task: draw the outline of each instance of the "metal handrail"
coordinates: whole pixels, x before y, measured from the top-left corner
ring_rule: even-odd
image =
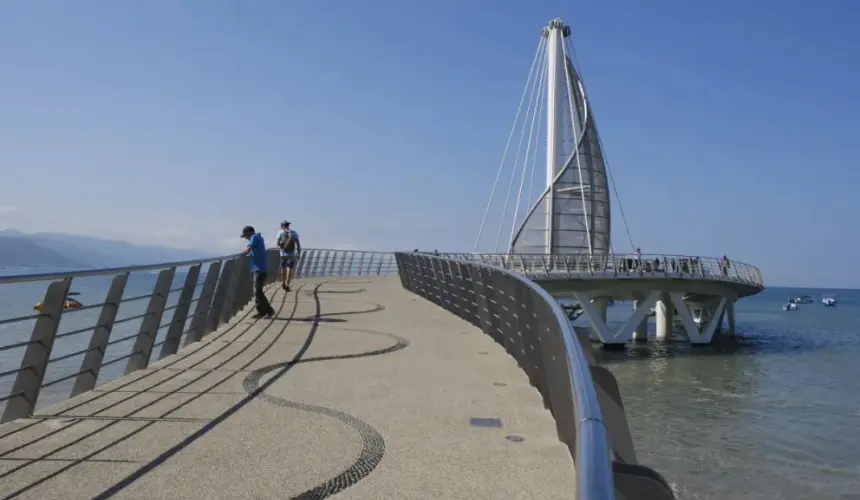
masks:
[[[70,398],[93,389],[100,380],[100,368],[128,359],[124,374],[144,368],[156,357],[161,358],[176,353],[183,341],[186,346],[200,340],[228,321],[252,300],[252,288],[245,255],[232,254],[226,256],[175,262],[113,268],[5,276],[0,277],[0,287],[41,281],[47,284],[41,310],[36,314],[18,314],[10,318],[0,318],[2,326],[34,322],[29,340],[20,337],[0,347],[0,351],[24,350],[20,366],[0,366],[0,387],[4,388],[12,381],[8,396],[0,397],[0,423],[32,415],[42,389],[74,378],[74,384],[69,393]],[[385,275],[398,272],[392,252],[320,249],[303,249],[294,270],[295,277]],[[65,303],[75,279],[96,276],[114,276],[103,302],[65,311]],[[158,270],[154,286],[150,292],[129,297],[124,296],[130,274]],[[98,318],[92,326],[76,325],[70,331],[58,333],[64,315],[100,308]],[[81,356],[80,369],[68,370],[54,380],[45,381],[45,373],[52,362],[66,361]],[[133,342],[132,353],[108,360],[105,355],[108,346],[123,342]],[[55,341],[91,331],[89,343],[72,344],[68,349],[55,349]],[[268,282],[277,280],[278,248],[267,250]],[[137,310],[128,317],[119,318],[118,313],[125,303],[144,300],[145,311]],[[115,325],[138,323],[139,332],[111,338]],[[178,268],[188,268],[183,284],[173,285]],[[169,299],[179,294],[174,304],[168,305]]]
[[[722,258],[668,254],[613,254],[601,255],[575,254],[463,253],[445,253],[434,255],[473,262],[478,261],[484,264],[511,270],[542,279],[563,279],[590,276],[598,277],[617,276],[633,277],[637,276],[660,277],[700,277],[706,279],[739,283],[761,288],[765,285],[759,268],[746,263],[729,260],[727,266],[723,265]]]
[[[79,278],[99,276],[124,273],[131,273],[158,270],[168,268],[178,268],[227,260],[233,258],[240,257],[239,253],[224,256],[173,262],[108,268],[77,270],[72,270],[64,272],[57,272],[37,273],[18,275],[0,276],[0,285],[18,283],[40,281],[55,280],[69,278]]]
[[[562,339],[570,377],[573,385],[570,389],[574,404],[573,410],[576,417],[576,450],[575,457],[577,485],[577,498],[592,500],[606,500],[615,498],[614,482],[609,440],[606,426],[604,422],[594,382],[591,375],[590,366],[582,345],[576,337],[564,311],[548,292],[535,283],[519,274],[501,268],[479,264],[474,261],[451,259],[429,254],[417,254],[397,253],[400,259],[418,258],[462,266],[471,266],[502,274],[533,293],[542,300],[551,312]],[[442,266],[431,264],[425,267],[434,269],[432,280],[439,281],[435,269]],[[444,294],[445,284],[440,283],[437,288]],[[409,271],[401,269],[401,276]],[[468,275],[474,276],[471,270]],[[422,293],[409,289],[415,293]]]

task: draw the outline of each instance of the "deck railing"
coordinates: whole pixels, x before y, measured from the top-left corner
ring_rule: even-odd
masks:
[[[91,390],[99,383],[145,368],[152,362],[176,353],[180,346],[197,342],[231,319],[253,299],[247,256],[231,255],[208,259],[118,268],[6,276],[0,276],[0,294],[4,308],[15,308],[21,312],[0,320],[0,423],[32,415],[47,388],[46,404],[55,403]],[[394,253],[317,249],[306,249],[296,267],[296,277],[382,275],[397,273]],[[269,283],[277,279],[279,255],[276,249],[268,252]],[[79,287],[98,297],[96,303],[74,303],[68,300],[79,296],[70,294]],[[34,304],[40,301],[42,309],[33,312]]]
[[[725,262],[721,258],[660,254],[590,256],[586,254],[499,254],[477,253],[446,253],[439,256],[466,261],[474,261],[511,270],[539,280],[588,278],[599,277],[662,277],[707,279],[739,283],[757,287],[764,287],[762,275],[758,268],[749,264],[729,260]]]
[[[477,259],[459,260],[412,252],[395,254],[403,288],[427,299],[481,329],[503,347],[514,358],[543,397],[544,404],[553,414],[560,439],[568,446],[576,467],[577,499],[599,500],[614,499],[617,491],[623,498],[659,500],[675,498],[663,476],[637,463],[633,445],[617,382],[611,372],[596,365],[587,340],[578,337],[560,306],[543,288],[521,275],[496,265],[482,263]]]

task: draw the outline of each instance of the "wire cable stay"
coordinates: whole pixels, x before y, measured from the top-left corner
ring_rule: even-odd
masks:
[[[543,37],[536,50],[528,77],[523,90],[516,114],[515,119],[510,131],[509,135],[497,173],[491,191],[488,203],[481,221],[473,252],[477,250],[486,220],[488,216],[499,180],[503,170],[511,142],[522,110],[522,106],[534,75],[535,75],[535,69],[539,62],[541,53],[545,46]]]
[[[507,213],[513,189],[515,176],[518,170],[519,159],[521,154],[523,141],[525,137],[525,128],[532,111],[535,99],[534,98],[538,85],[539,81],[542,81],[542,71],[537,71],[533,78],[525,116],[523,122],[523,128],[518,143],[517,150],[513,164],[509,181],[508,190],[504,201],[504,205],[494,248],[494,253],[498,253],[503,229],[507,218]],[[542,37],[539,48],[540,59],[545,59],[546,45],[545,41]]]
[[[616,202],[631,250],[636,248],[614,177],[601,140],[585,88],[577,55],[567,30],[564,35],[551,41],[545,30],[538,44],[479,228],[472,252],[477,252],[492,209],[496,206],[493,216],[499,225],[492,251],[514,253],[515,239],[520,252],[561,252],[576,248],[590,255],[598,249],[614,254],[608,219],[602,226],[599,218],[611,216],[612,197]],[[557,153],[559,158],[553,161],[556,169],[548,174],[548,187],[536,181],[540,145],[549,140],[550,126],[554,132],[553,157]],[[535,243],[525,236],[539,230],[567,232],[583,231],[582,241],[569,239],[556,249],[553,238],[547,237],[546,243]],[[581,217],[574,225],[582,224],[582,229],[571,227],[555,228],[554,224],[570,225],[570,216]],[[558,88],[553,111],[547,107],[550,102],[549,89]],[[560,59],[550,60],[550,43],[556,44]],[[565,203],[556,208],[552,200],[557,197]],[[519,135],[515,153],[511,152],[517,131]],[[507,189],[503,188],[502,175],[507,176]],[[535,219],[545,212],[547,220]],[[548,78],[553,74],[558,75],[552,83]],[[546,210],[540,209],[541,203],[547,206]],[[540,162],[541,169],[547,166]]]

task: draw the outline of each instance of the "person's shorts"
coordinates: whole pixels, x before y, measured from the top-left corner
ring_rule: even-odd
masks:
[[[283,269],[293,269],[296,263],[296,255],[285,256],[281,255],[280,258],[280,267]]]

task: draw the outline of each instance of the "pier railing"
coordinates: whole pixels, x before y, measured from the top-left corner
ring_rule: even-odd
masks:
[[[625,498],[659,500],[675,498],[663,476],[637,463],[628,424],[617,383],[610,371],[596,365],[587,340],[578,337],[560,306],[543,288],[518,273],[511,272],[492,262],[485,263],[478,259],[458,260],[414,252],[396,254],[402,288],[425,298],[480,328],[506,350],[516,361],[542,396],[546,407],[552,412],[560,439],[568,446],[576,467],[577,492],[575,498],[593,500],[614,499],[617,491]]]
[[[439,256],[465,261],[474,261],[511,270],[536,279],[570,279],[596,277],[663,277],[708,279],[740,283],[756,287],[764,287],[762,275],[758,268],[749,264],[729,260],[724,262],[721,258],[660,254],[590,256],[586,254],[499,254],[477,253],[446,253]]]
[[[42,395],[47,404],[55,403],[91,390],[99,383],[145,368],[152,362],[176,353],[181,346],[199,341],[232,318],[252,300],[252,287],[247,256],[231,255],[208,259],[118,268],[9,276],[0,276],[0,294],[7,307],[19,309],[22,314],[0,320],[0,423],[32,415]],[[305,249],[298,263],[296,277],[382,275],[397,273],[394,253],[317,249]],[[270,283],[278,278],[278,250],[271,250],[267,253]],[[97,303],[85,303],[90,295],[96,296]]]

